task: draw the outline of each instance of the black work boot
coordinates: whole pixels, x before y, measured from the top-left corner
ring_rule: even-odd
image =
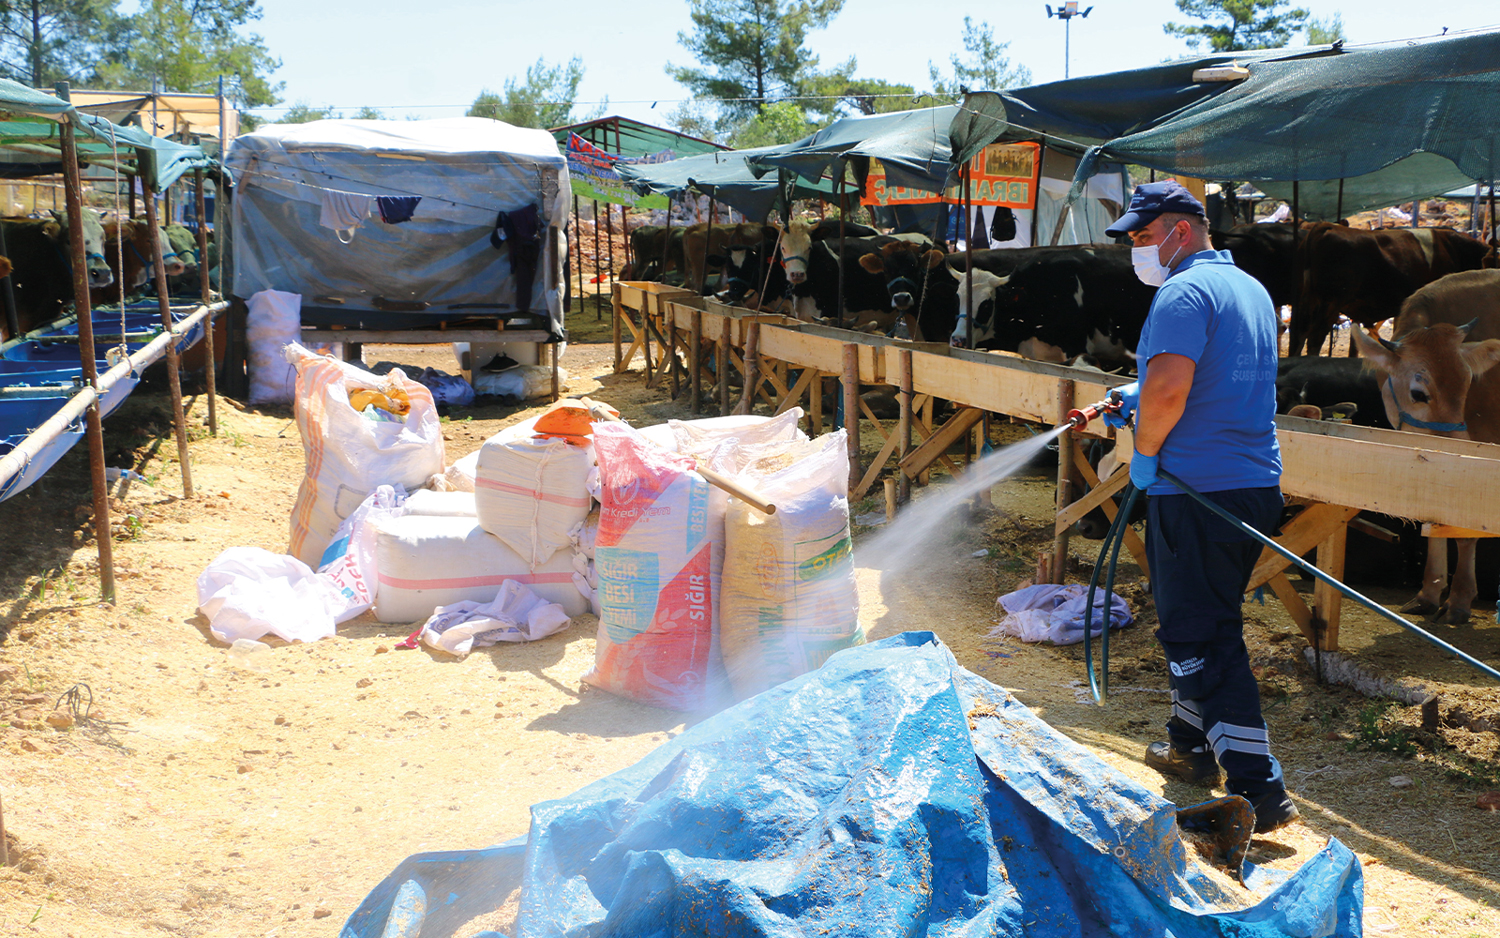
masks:
[[[1284,827],[1299,819],[1301,813],[1283,789],[1279,789],[1254,798],[1249,799],[1255,812],[1255,822],[1254,833],[1259,834],[1269,833]]]
[[[1166,775],[1175,776],[1191,784],[1212,787],[1219,783],[1221,776],[1220,769],[1212,752],[1206,747],[1200,751],[1181,750],[1174,747],[1169,742],[1159,741],[1149,744],[1145,754],[1145,761],[1147,765]]]

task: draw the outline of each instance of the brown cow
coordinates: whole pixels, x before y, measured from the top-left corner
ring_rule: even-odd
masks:
[[[759,246],[768,238],[775,240],[775,228],[756,223],[746,223],[713,225],[711,229],[706,222],[687,227],[682,238],[682,251],[687,272],[685,287],[702,294],[710,267],[722,267],[725,257],[737,252],[742,260],[745,251]]]
[[[1451,229],[1429,228],[1361,230],[1324,222],[1303,227],[1298,255],[1304,272],[1301,301],[1294,304],[1289,332],[1289,356],[1301,355],[1305,344],[1309,354],[1317,354],[1341,314],[1365,326],[1374,326],[1399,314],[1402,302],[1418,288],[1451,273],[1482,268],[1486,250],[1485,244]],[[1356,344],[1350,343],[1350,356],[1355,354]]]
[[[1380,381],[1386,410],[1393,427],[1433,435],[1500,443],[1500,372],[1492,369],[1500,359],[1500,269],[1455,273],[1415,291],[1402,306],[1393,341],[1377,340],[1354,329],[1353,338]],[[1421,591],[1402,611],[1445,614],[1449,623],[1467,622],[1475,592],[1475,539],[1457,539],[1458,561],[1445,611],[1439,603],[1447,577],[1447,539],[1431,537]]]

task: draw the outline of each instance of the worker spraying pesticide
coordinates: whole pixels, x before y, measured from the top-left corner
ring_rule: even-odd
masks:
[[[1217,784],[1222,768],[1229,793],[1246,798],[1255,811],[1254,832],[1266,833],[1296,821],[1299,812],[1286,793],[1279,763],[1272,754],[1243,635],[1242,598],[1262,545],[1157,475],[1165,470],[1254,529],[1267,534],[1275,528],[1283,503],[1279,487],[1281,460],[1275,430],[1276,312],[1263,286],[1235,267],[1228,253],[1212,251],[1203,205],[1177,181],[1138,186],[1126,214],[1107,230],[1109,235],[1130,234],[1136,273],[1144,283],[1159,287],[1138,343],[1139,381],[1121,388],[1119,406],[1105,408],[1104,420],[1117,428],[1133,420],[1135,451],[1129,467],[1132,484],[1148,495],[1147,559],[1159,626],[1156,634],[1169,664],[1172,705],[1167,741],[1150,744],[1145,762],[1162,773],[1204,786]]]

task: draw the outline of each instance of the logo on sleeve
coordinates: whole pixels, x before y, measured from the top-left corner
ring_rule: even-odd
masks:
[[[1173,675],[1180,678],[1196,674],[1203,670],[1206,662],[1204,658],[1190,658],[1180,663],[1173,661],[1168,664]]]

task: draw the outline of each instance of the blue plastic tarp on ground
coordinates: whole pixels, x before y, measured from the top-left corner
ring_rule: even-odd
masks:
[[[836,654],[819,670],[766,692],[691,728],[632,767],[585,787],[571,797],[535,805],[529,838],[487,850],[414,855],[372,892],[346,923],[343,938],[447,935],[500,904],[521,886],[517,936],[982,936],[1174,936],[1178,938],[1360,935],[1364,885],[1358,859],[1335,839],[1272,890],[1228,892],[1186,859],[1173,807],[1045,724],[1003,689],[964,669],[931,633],[912,632]]]

